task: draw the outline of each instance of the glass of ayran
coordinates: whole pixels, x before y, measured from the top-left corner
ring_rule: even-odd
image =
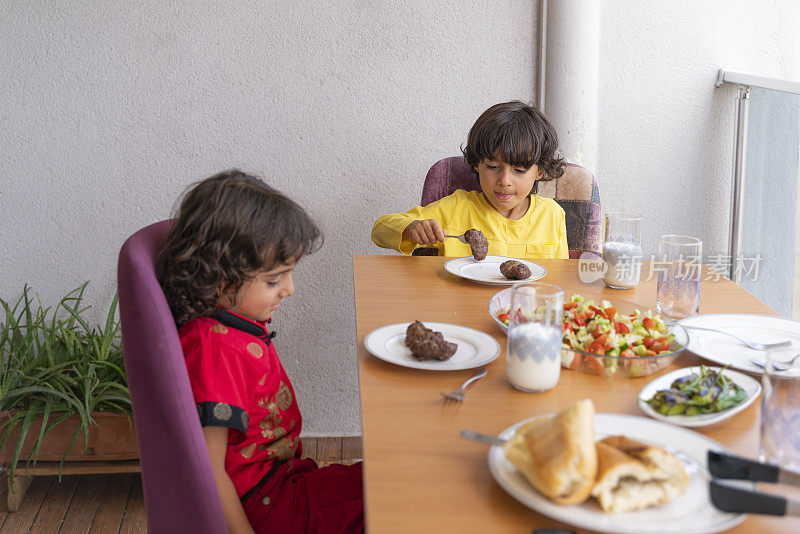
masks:
[[[622,212],[610,212],[605,214],[604,225],[604,239],[602,253],[605,269],[603,280],[606,285],[614,289],[629,289],[635,287],[640,281],[642,258],[642,224],[643,218],[641,214]]]
[[[543,283],[519,283],[512,286],[507,346],[507,372],[510,383],[517,389],[528,392],[542,392],[550,389],[558,383],[561,366],[561,358],[563,307],[563,291],[561,287]]]

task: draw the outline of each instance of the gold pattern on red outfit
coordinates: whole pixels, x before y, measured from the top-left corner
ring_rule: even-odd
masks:
[[[262,421],[261,425],[262,429],[262,436],[271,443],[279,439],[280,439],[286,435],[286,430],[282,427],[268,427],[269,423],[266,421]]]
[[[225,334],[228,332],[228,328],[224,325],[219,323],[212,326],[212,332],[218,333],[221,334]]]
[[[281,381],[278,391],[275,397],[277,403],[279,408],[284,411],[288,409],[292,402],[292,395],[288,387]]]
[[[208,317],[199,317],[181,326],[180,334],[195,403],[210,407],[205,411],[214,414],[210,424],[228,426],[229,445],[226,453],[225,467],[240,497],[259,484],[276,462],[281,462],[302,455],[300,436],[302,420],[290,381],[283,368],[272,343],[266,343],[254,335]],[[279,479],[291,462],[284,462],[270,476]]]
[[[254,356],[257,358],[261,358],[263,355],[263,351],[261,346],[257,343],[249,343],[247,346],[247,350]]]
[[[248,459],[252,458],[254,452],[256,448],[256,443],[252,443],[242,448],[240,452],[243,457]]]
[[[269,456],[280,459],[288,459],[294,457],[299,441],[299,437],[285,437],[273,443],[259,445],[259,449],[267,451]]]

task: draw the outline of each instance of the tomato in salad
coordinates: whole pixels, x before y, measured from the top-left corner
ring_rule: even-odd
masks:
[[[562,342],[562,349],[570,349],[581,352],[564,351],[562,363],[569,368],[584,366],[593,371],[613,376],[622,364],[631,375],[644,374],[650,364],[647,360],[637,360],[643,357],[669,353],[674,334],[669,333],[661,317],[650,310],[643,312],[636,310],[630,314],[621,314],[607,301],[598,302],[587,300],[574,293],[563,307]],[[508,326],[509,320],[509,309],[497,312],[497,319]],[[518,310],[518,318],[525,316]],[[544,313],[544,308],[534,313]],[[601,356],[613,356],[613,358],[601,358]]]

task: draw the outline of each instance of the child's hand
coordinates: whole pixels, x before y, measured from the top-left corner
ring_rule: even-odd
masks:
[[[431,245],[439,242],[443,242],[445,238],[445,234],[438,222],[434,219],[429,219],[411,222],[403,231],[403,239],[408,239],[420,245]]]

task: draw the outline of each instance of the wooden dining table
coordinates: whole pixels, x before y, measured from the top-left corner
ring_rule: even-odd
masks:
[[[655,378],[676,369],[709,362],[687,351],[657,374],[636,378],[611,378],[563,369],[556,387],[544,393],[526,393],[513,388],[506,377],[506,336],[487,311],[490,298],[505,286],[479,284],[448,273],[443,267],[448,258],[381,255],[358,255],[353,258],[363,440],[366,526],[371,534],[392,532],[415,533],[530,533],[538,528],[567,528],[581,533],[587,531],[566,525],[533,511],[507,494],[492,478],[487,461],[487,446],[461,439],[460,430],[469,429],[495,436],[518,421],[561,410],[576,400],[591,398],[597,411],[645,417],[636,400],[641,389]],[[364,346],[364,336],[381,326],[417,320],[466,326],[493,336],[501,346],[500,356],[486,366],[489,375],[473,384],[460,404],[445,403],[440,393],[453,390],[475,372],[471,370],[433,372],[393,364],[371,355]],[[656,283],[645,263],[640,284],[629,291],[606,288],[601,281],[582,283],[578,273],[578,260],[535,260],[548,270],[543,282],[560,285],[567,296],[571,293],[598,295],[614,303],[618,299],[638,304],[642,309],[656,308]],[[724,445],[734,453],[755,458],[758,452],[759,400],[727,421],[695,430]],[[726,278],[703,279],[700,314],[728,312],[777,315],[772,309]],[[728,532],[800,532],[799,519],[752,515]]]

